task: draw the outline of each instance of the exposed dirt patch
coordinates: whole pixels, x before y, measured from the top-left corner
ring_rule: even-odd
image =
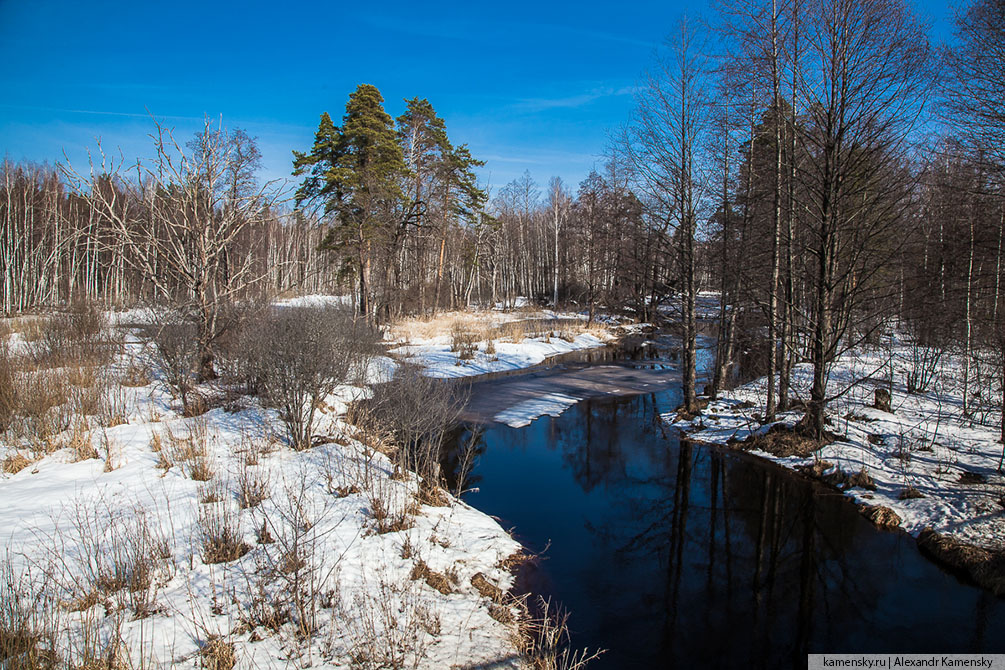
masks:
[[[979,473],[967,471],[962,471],[959,477],[959,483],[966,485],[982,484],[986,482],[985,476]]]

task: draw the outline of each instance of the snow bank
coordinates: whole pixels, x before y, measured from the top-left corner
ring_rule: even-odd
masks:
[[[354,430],[339,417],[347,401],[365,391],[348,387],[324,403],[315,432],[333,440],[304,452],[291,451],[277,438],[278,415],[249,398],[191,419],[178,415],[175,402],[158,385],[122,388],[125,424],[101,427],[92,416],[89,437],[102,457],[75,462],[70,448],[56,449],[15,474],[0,475],[0,543],[14,572],[50,573],[60,602],[75,604],[58,608],[69,632],[61,651],[90,631],[114,647],[118,638],[137,666],[199,668],[214,637],[234,646],[238,667],[349,667],[353,658],[403,667],[519,667],[511,628],[491,616],[499,610],[473,583],[484,579],[505,591],[513,579],[503,565],[520,547],[493,519],[453,498],[443,507],[419,503],[415,476],[397,476],[388,458],[354,439]],[[152,577],[140,590],[117,586],[108,576],[146,545],[149,538]],[[236,544],[247,551],[235,560],[211,562],[205,539],[213,520],[230,520]],[[144,360],[143,345],[133,339],[117,368]],[[394,362],[385,358],[371,364],[371,380],[393,374]],[[23,444],[0,443],[0,460],[25,449]],[[207,482],[193,480],[197,462],[213,474]],[[245,494],[257,485],[265,500],[251,506]]]
[[[558,393],[549,393],[541,396],[523,401],[495,415],[494,420],[516,428],[528,425],[534,420],[546,414],[553,417],[557,417],[568,408],[578,403],[581,399]]]
[[[834,365],[828,388],[828,395],[845,394],[829,404],[829,431],[838,438],[817,451],[817,459],[831,464],[824,476],[840,470],[850,476],[864,469],[875,483],[875,490],[855,486],[846,493],[859,503],[890,508],[901,518],[901,527],[916,537],[926,526],[966,543],[993,550],[1005,549],[1005,479],[997,470],[1003,447],[997,440],[999,416],[992,412],[984,414],[985,426],[973,423],[962,416],[962,388],[959,364],[946,358],[928,393],[908,394],[904,381],[910,366],[910,347],[893,338],[883,347],[855,350],[841,357]],[[756,419],[764,413],[765,382],[763,378],[722,395],[693,420],[673,423],[697,441],[723,444],[769,430]],[[797,365],[792,376],[794,395],[807,399],[812,377],[810,365]],[[892,389],[892,414],[872,407],[875,388]],[[814,458],[778,457],[757,450],[756,454],[790,468],[814,464]],[[778,416],[779,422],[793,426],[802,416],[801,412],[787,412]],[[674,414],[663,418],[675,422]]]
[[[569,341],[555,337],[526,339],[519,343],[495,341],[495,354],[487,354],[488,342],[480,342],[473,358],[466,360],[461,358],[458,352],[452,351],[447,336],[396,347],[390,353],[407,361],[422,366],[428,376],[440,378],[457,378],[525,368],[538,364],[550,357],[578,350],[604,346],[607,342],[592,334],[584,333]]]

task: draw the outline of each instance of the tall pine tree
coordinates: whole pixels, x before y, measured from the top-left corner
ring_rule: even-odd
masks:
[[[308,153],[294,152],[294,175],[306,177],[296,194],[296,207],[306,204],[320,205],[332,224],[322,245],[338,254],[344,267],[356,273],[359,287],[359,310],[365,317],[371,314],[370,264],[374,245],[393,230],[404,196],[401,186],[406,172],[402,151],[397,142],[392,119],[383,109],[383,99],[377,87],[362,83],[349,97],[341,128],[335,126],[326,112],[322,115],[312,150]]]

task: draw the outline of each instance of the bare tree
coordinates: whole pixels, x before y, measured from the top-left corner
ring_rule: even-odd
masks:
[[[254,246],[262,241],[242,234],[266,217],[280,196],[269,185],[256,186],[251,175],[259,157],[249,137],[241,131],[230,132],[207,119],[204,130],[189,145],[190,153],[186,153],[175,140],[171,131],[157,122],[153,137],[155,156],[151,164],[138,163],[125,175],[122,162],[108,161],[103,153],[101,166],[92,163],[90,178],[84,178],[70,167],[63,168],[77,191],[87,197],[91,207],[107,222],[126,251],[121,257],[139,272],[159,303],[168,304],[197,326],[199,380],[214,378],[214,345],[230,325],[223,318],[226,307],[260,281],[267,273],[255,264]]]
[[[695,306],[698,291],[695,254],[699,209],[710,182],[702,152],[710,143],[706,138],[713,127],[708,92],[711,74],[705,50],[694,28],[683,18],[669,42],[669,57],[660,59],[648,76],[638,96],[636,116],[622,144],[624,153],[637,179],[639,187],[649,196],[651,216],[659,217],[675,229],[678,257],[678,278],[682,308],[684,409],[688,412],[696,412],[697,405],[695,388],[697,328]]]
[[[890,256],[889,247],[908,210],[911,180],[901,166],[910,137],[933,84],[928,39],[902,0],[814,0],[806,5],[804,68],[799,79],[809,127],[800,137],[810,158],[802,175],[806,193],[808,248],[816,266],[809,282],[812,290],[811,358],[814,370],[806,423],[817,439],[823,436],[829,367],[843,348],[855,343],[845,336],[856,311],[862,308],[879,270]]]

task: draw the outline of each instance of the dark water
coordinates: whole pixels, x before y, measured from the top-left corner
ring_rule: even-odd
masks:
[[[623,398],[584,399],[557,418],[543,417],[519,430],[495,423],[463,430],[461,441],[475,440],[480,456],[468,485],[479,488],[465,498],[476,507],[499,518],[526,547],[544,555],[522,575],[527,589],[556,599],[571,611],[572,645],[610,650],[590,668],[747,668],[806,667],[806,653],[865,652],[1005,652],[1005,602],[960,581],[923,557],[907,534],[875,530],[842,496],[772,465],[735,453],[683,443],[659,425],[658,416],[680,403],[679,387],[657,393]],[[491,394],[491,381],[473,390]]]

